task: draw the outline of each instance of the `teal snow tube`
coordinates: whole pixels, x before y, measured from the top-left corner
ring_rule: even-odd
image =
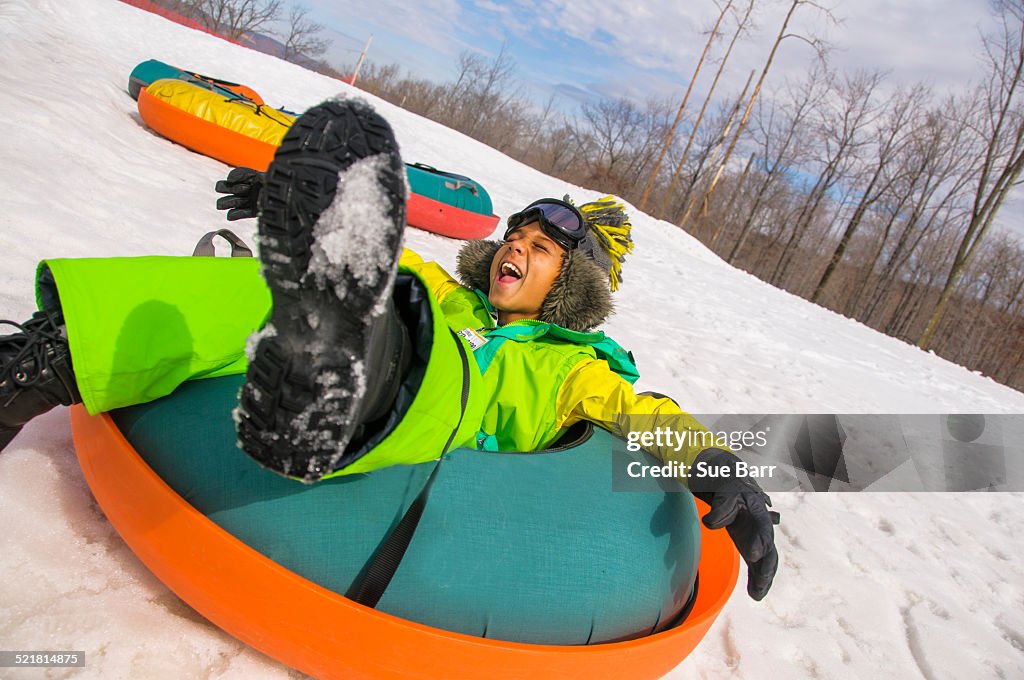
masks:
[[[471,212],[488,216],[492,214],[493,208],[490,196],[480,183],[468,177],[438,169],[422,163],[406,164],[406,170],[411,192]]]
[[[498,223],[498,217],[492,213],[492,200],[482,184],[465,176],[440,170],[422,163],[406,164],[406,171],[410,192],[407,203],[407,222],[412,226],[453,238],[462,239],[482,239],[491,235]]]
[[[624,443],[598,428],[584,428],[568,446],[546,452],[516,454],[455,450],[440,464],[426,508],[407,552],[376,609],[437,628],[492,639],[555,645],[578,645],[636,638],[673,627],[690,601],[699,559],[700,531],[695,504],[689,492],[612,492],[611,450],[641,459],[647,454],[625,452]],[[236,447],[232,415],[242,375],[187,382],[168,398],[111,412],[115,423],[148,465],[180,496],[224,530],[291,571],[336,593],[346,594],[422,487],[436,463],[393,467],[304,486],[260,468]]]

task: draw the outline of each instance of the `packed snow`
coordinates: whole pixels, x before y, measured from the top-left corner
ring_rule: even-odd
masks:
[[[4,129],[0,152],[0,317],[22,320],[34,310],[32,278],[40,258],[189,253],[201,234],[226,225],[212,188],[229,168],[169,142],[147,129],[126,90],[128,74],[138,62],[153,58],[250,85],[273,104],[299,111],[331,96],[358,94],[345,84],[175,24],[112,0],[6,0],[0,3],[0,100]],[[773,499],[784,520],[776,533],[782,564],[773,590],[761,604],[746,598],[744,578],[704,642],[669,675],[673,678],[1024,678],[1024,527],[1023,494],[788,493]],[[727,264],[675,227],[634,212],[636,252],[624,268],[625,279],[608,332],[637,356],[642,376],[638,387],[671,394],[691,412],[1024,413],[1023,394],[764,284]],[[85,669],[0,670],[2,677],[286,678],[294,672],[218,630],[184,604],[144,568],[113,531],[93,499],[75,460],[66,408],[38,417],[0,456],[0,649],[86,651]],[[503,217],[538,197],[571,194],[579,202],[599,198],[602,187],[578,188],[539,173],[454,131],[370,98],[393,125],[405,158],[468,175],[484,183]],[[406,245],[452,269],[459,242],[409,229]],[[253,244],[254,220],[232,226]]]

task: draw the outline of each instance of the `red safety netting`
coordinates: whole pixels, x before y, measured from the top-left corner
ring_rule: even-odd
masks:
[[[161,6],[150,0],[120,0],[126,4],[156,14],[181,25],[212,35],[214,35],[235,44],[248,47],[244,43],[224,37],[209,29],[193,19],[187,18],[173,11]]]
[[[181,25],[218,37],[234,44],[252,49],[252,46],[237,40],[228,38],[215,32],[193,19],[187,18],[173,11],[161,6],[150,0],[120,0],[126,4],[153,13]],[[350,85],[354,85],[356,77],[351,76],[336,78]]]

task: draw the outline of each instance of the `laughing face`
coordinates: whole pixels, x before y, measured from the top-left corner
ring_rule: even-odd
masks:
[[[497,312],[499,324],[504,324],[523,319],[538,319],[543,303],[560,272],[566,251],[546,235],[537,222],[532,222],[513,231],[495,255],[490,267],[490,285],[488,299]]]

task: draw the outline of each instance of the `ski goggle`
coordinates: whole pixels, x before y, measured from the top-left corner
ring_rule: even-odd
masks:
[[[568,251],[576,249],[586,236],[587,230],[583,216],[577,208],[568,202],[552,198],[544,198],[533,202],[521,211],[507,217],[506,239],[516,229],[537,220],[545,233],[553,240]]]

